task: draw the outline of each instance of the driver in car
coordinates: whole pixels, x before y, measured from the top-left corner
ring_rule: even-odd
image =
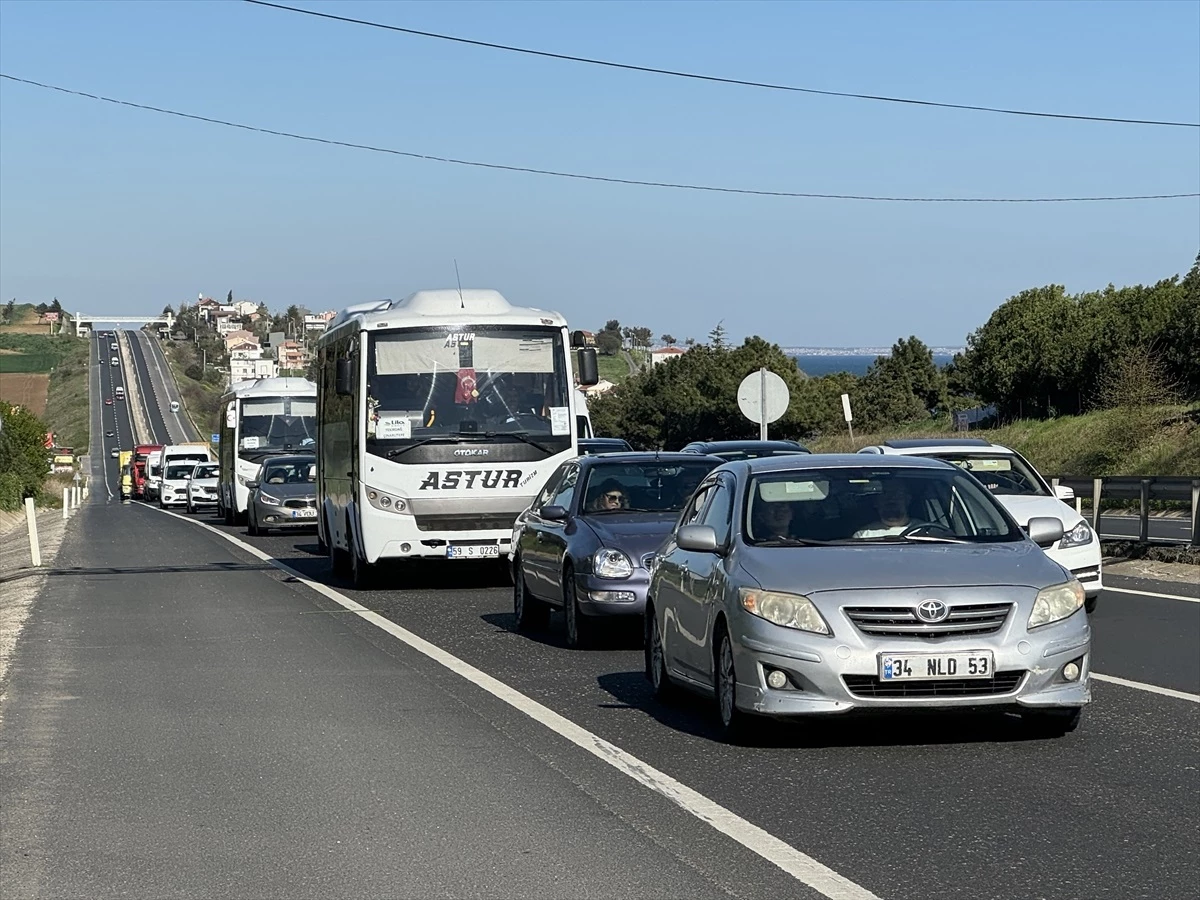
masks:
[[[596,511],[614,511],[628,508],[629,504],[628,496],[620,483],[612,479],[608,479],[600,485],[599,491],[593,498],[590,508]]]
[[[771,541],[789,537],[791,524],[793,517],[793,508],[791,503],[785,502],[769,502],[761,499],[755,506],[752,523],[755,539],[759,541]]]
[[[876,498],[878,521],[854,534],[854,538],[873,538],[901,535],[912,523],[909,514],[909,506],[911,499],[911,494],[905,485],[889,481],[884,483],[882,491]]]

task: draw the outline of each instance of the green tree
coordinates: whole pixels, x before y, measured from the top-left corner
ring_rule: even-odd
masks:
[[[722,320],[720,320],[709,333],[709,345],[716,349],[723,349],[728,347],[727,333]]]
[[[174,308],[169,304],[163,307],[161,315],[163,316],[174,315]]]
[[[226,305],[232,305],[234,301],[233,292],[232,290],[229,290],[227,296]]]
[[[676,342],[676,338],[672,335],[668,333],[665,333],[660,336],[660,340],[664,345],[669,346],[673,346]]]
[[[4,321],[11,324],[15,315],[15,298],[13,298],[4,306]]]
[[[60,313],[62,312],[62,307],[59,301],[54,297],[48,311]]]
[[[8,510],[18,509],[26,497],[39,498],[49,468],[45,448],[46,424],[27,409],[0,403],[0,508]]]
[[[618,354],[622,347],[622,342],[618,333],[607,330],[603,330],[596,335],[596,344],[598,353],[608,356],[614,356]]]

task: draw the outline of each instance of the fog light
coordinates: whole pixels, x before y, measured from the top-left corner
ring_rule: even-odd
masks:
[[[378,495],[374,490],[368,491],[368,499],[372,501],[376,500]]]
[[[411,549],[411,545],[407,543],[402,543],[400,547],[402,553],[409,553]]]
[[[379,503],[385,508],[391,507],[391,498],[385,495],[386,496],[381,497]]]
[[[1080,674],[1080,667],[1074,662],[1070,662],[1063,667],[1062,674],[1066,681],[1074,681],[1078,679]]]
[[[774,689],[782,689],[787,685],[788,681],[786,674],[780,670],[771,670],[767,676],[767,682],[770,687]]]
[[[592,591],[590,594],[592,600],[597,602],[616,603],[632,603],[636,600],[636,596],[634,592],[624,591]]]
[[[406,508],[406,504],[403,499],[397,498],[395,502],[395,508],[398,510],[403,510]]]

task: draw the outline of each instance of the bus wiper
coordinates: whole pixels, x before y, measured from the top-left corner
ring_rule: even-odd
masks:
[[[407,452],[415,448],[429,443],[436,440],[445,440],[447,436],[431,436],[425,438],[419,439],[403,446],[394,448],[387,451],[385,456],[390,459]]]
[[[555,451],[551,448],[531,438],[527,431],[512,431],[494,432],[485,432],[484,437],[491,439],[498,437],[513,437],[536,448],[551,456]]]

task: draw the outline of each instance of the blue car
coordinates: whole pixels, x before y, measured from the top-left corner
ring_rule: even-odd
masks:
[[[582,457],[566,462],[553,474],[534,503],[519,516],[514,526],[512,570],[514,586],[514,612],[519,630],[545,627],[553,609],[564,611],[568,646],[579,647],[588,643],[597,617],[642,616],[653,556],[673,530],[679,516],[699,484],[723,460],[691,453],[627,452]]]

